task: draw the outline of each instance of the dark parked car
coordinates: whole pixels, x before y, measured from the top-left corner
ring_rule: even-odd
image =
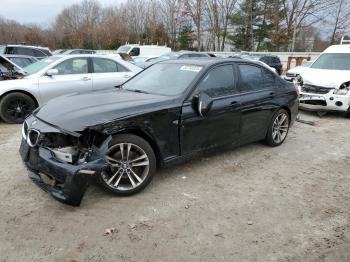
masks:
[[[117,195],[129,195],[139,192],[149,184],[157,167],[169,165],[196,156],[200,153],[213,149],[230,146],[236,146],[264,139],[270,146],[277,146],[283,143],[288,133],[289,128],[295,120],[298,110],[298,97],[297,90],[293,84],[283,80],[260,64],[239,59],[209,59],[200,60],[175,60],[158,63],[143,71],[115,90],[69,95],[52,100],[32,114],[23,124],[23,137],[20,149],[21,156],[29,171],[29,175],[32,180],[58,200],[73,205],[79,205],[90,180],[95,176],[105,189]]]
[[[0,54],[22,55],[24,55],[34,57],[38,59],[42,59],[44,58],[52,55],[49,49],[44,47],[33,46],[21,45],[0,45]]]
[[[185,59],[194,58],[192,59],[200,58],[204,58],[213,57],[213,54],[211,54],[204,52],[183,51],[178,51],[180,52],[170,52],[165,54],[158,57],[153,58],[149,59],[145,62],[139,63],[134,63],[138,66],[142,68],[146,68],[156,63],[164,61],[181,59]]]
[[[275,68],[278,74],[281,75],[283,70],[283,66],[281,62],[279,57],[278,56],[270,55],[255,55],[251,57],[253,58],[251,59],[257,59],[255,60],[261,61],[270,66],[271,67]]]

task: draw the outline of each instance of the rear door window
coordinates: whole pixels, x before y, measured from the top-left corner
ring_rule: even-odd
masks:
[[[121,72],[125,72],[130,71],[123,66],[118,63],[117,62],[110,59],[100,58],[92,58],[93,62],[94,73],[106,73]]]
[[[241,91],[244,92],[256,91],[270,89],[274,88],[275,84],[275,77],[269,72],[265,69],[260,67],[261,66],[246,64],[239,64],[238,67],[240,75],[240,82],[239,86]]]
[[[45,49],[40,49],[41,52],[45,54],[45,56],[51,56],[52,55],[49,50]]]
[[[32,56],[37,57],[46,57],[46,54],[45,54],[39,50],[34,49],[32,50],[34,55]]]
[[[14,54],[24,55],[31,56],[35,56],[33,50],[34,49],[20,47],[16,47],[15,46],[14,51],[15,49]]]

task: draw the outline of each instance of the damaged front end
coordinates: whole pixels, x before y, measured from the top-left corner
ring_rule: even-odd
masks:
[[[324,87],[307,84],[302,85],[300,94],[299,99],[301,109],[315,111],[332,111],[350,113],[350,81],[343,83],[339,88],[334,88]]]
[[[22,140],[20,148],[20,154],[25,165],[29,172],[29,177],[41,188],[49,193],[56,199],[67,204],[75,206],[79,206],[90,181],[95,174],[99,174],[106,166],[103,151],[106,146],[102,141],[97,141],[96,134],[94,131],[89,131],[78,133],[61,130],[31,115],[24,123],[22,130]],[[97,148],[96,143],[102,145]]]

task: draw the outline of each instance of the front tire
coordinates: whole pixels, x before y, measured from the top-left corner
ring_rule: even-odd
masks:
[[[271,121],[265,140],[268,145],[273,146],[278,146],[282,144],[286,138],[289,130],[290,120],[289,115],[287,111],[283,109],[281,109],[276,112]]]
[[[0,117],[6,122],[11,124],[22,123],[26,117],[32,113],[36,107],[35,101],[29,96],[23,93],[18,92],[14,92],[6,95],[1,99],[0,104]]]
[[[156,158],[153,149],[147,141],[135,135],[122,134],[114,137],[110,142],[108,146],[108,149],[105,155],[105,159],[108,164],[108,168],[101,173],[100,177],[100,181],[103,187],[108,191],[116,195],[125,196],[136,194],[145,188],[151,181],[156,170]]]

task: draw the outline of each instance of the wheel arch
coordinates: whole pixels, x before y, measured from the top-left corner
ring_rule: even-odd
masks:
[[[11,90],[3,93],[2,95],[1,93],[0,100],[1,100],[6,96],[9,94],[14,93],[21,93],[27,95],[31,98],[32,98],[35,103],[36,107],[40,106],[39,105],[38,99],[31,93],[27,91],[18,89],[19,90],[14,89],[16,90]]]
[[[290,124],[292,115],[291,117],[291,111],[287,106],[283,106],[279,108],[276,112],[281,109],[283,109],[287,111],[289,118],[289,126]]]
[[[155,139],[151,137],[148,133],[140,129],[132,128],[130,129],[124,129],[120,131],[113,134],[113,136],[115,136],[121,134],[131,134],[140,137],[149,143],[155,154],[157,167],[159,167],[163,165],[163,160],[161,156],[161,152],[157,143]]]

